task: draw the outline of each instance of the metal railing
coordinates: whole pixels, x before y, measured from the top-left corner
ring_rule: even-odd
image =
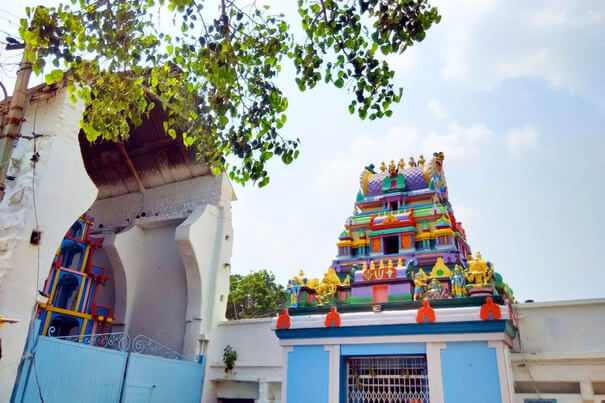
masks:
[[[185,356],[144,335],[138,335],[131,339],[127,333],[123,332],[118,332],[97,334],[79,335],[60,336],[56,337],[52,336],[53,333],[49,327],[49,337],[56,339],[67,341],[124,352],[133,352],[146,355],[151,355],[171,359],[187,361],[193,361]]]

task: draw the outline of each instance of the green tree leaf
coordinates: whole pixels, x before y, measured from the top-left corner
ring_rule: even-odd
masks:
[[[231,275],[230,282],[230,291],[228,299],[226,315],[228,319],[241,319],[273,316],[285,306],[287,295],[283,286],[275,282],[275,278],[273,274],[264,270],[260,270],[244,276],[237,274]]]
[[[130,127],[141,125],[155,106],[161,107],[166,116],[162,126],[165,133],[192,148],[216,173],[227,171],[231,179],[243,184],[250,181],[262,187],[269,183],[268,163],[278,156],[284,164],[290,164],[298,155],[299,141],[283,137],[288,101],[278,86],[279,75],[288,58],[295,66],[294,80],[301,91],[311,90],[322,80],[351,95],[351,100],[344,106],[361,119],[377,119],[391,116],[391,104],[401,101],[402,89],[394,87],[394,72],[384,60],[390,54],[398,54],[425,38],[427,30],[442,18],[427,0],[363,0],[359,1],[301,0],[297,2],[298,16],[290,22],[268,8],[241,0],[223,2],[216,12],[203,0],[72,0],[55,7],[35,7],[20,23],[20,34],[27,46],[25,51],[35,73],[43,75],[47,85],[66,80],[70,99],[79,98],[85,103],[82,128],[90,142],[100,138],[113,141],[127,140]],[[172,20],[179,31],[179,36],[172,36],[157,23],[159,17]],[[303,26],[304,36],[295,35],[291,26]],[[56,66],[62,66],[69,74],[65,74]]]

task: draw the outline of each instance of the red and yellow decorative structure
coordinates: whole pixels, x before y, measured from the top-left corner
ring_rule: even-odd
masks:
[[[306,312],[305,308],[326,305],[344,307],[410,303],[421,300],[454,300],[449,303],[441,302],[437,305],[466,305],[471,297],[494,297],[501,301],[505,299],[513,300],[512,292],[494,269],[494,265],[477,253],[473,258],[463,225],[456,218],[448,197],[448,189],[443,167],[444,153],[438,152],[427,162],[422,155],[417,160],[410,158],[407,166],[403,159],[389,164],[382,163],[377,172],[372,164],[364,168],[360,175],[360,189],[356,197],[354,214],[346,219],[345,226],[337,241],[337,256],[322,280],[307,278],[302,271],[288,283],[290,312]]]
[[[92,335],[106,333],[113,321],[113,308],[99,305],[96,302],[98,287],[105,284],[109,279],[105,274],[106,268],[92,264],[92,258],[96,250],[101,247],[101,241],[90,236],[90,231],[94,223],[94,218],[84,214],[75,222],[66,234],[57,252],[45,284],[44,293],[48,298],[48,303],[39,304],[38,317],[41,322],[40,335],[58,337]]]

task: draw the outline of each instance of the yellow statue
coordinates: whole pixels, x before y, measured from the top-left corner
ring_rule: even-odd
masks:
[[[330,298],[334,296],[337,290],[338,286],[343,284],[340,280],[334,268],[330,267],[324,276],[321,282],[314,288],[316,292],[316,300],[318,301],[318,305],[329,302]]]
[[[305,279],[305,275],[302,269],[299,272],[298,276],[294,276],[292,280],[292,281],[296,281],[297,283],[301,285],[305,285],[305,282],[302,280]]]
[[[401,171],[403,171],[405,167],[405,163],[402,157],[399,161],[399,165],[398,163],[399,169]]]
[[[392,177],[393,176],[397,175],[397,168],[393,160],[392,159],[389,165],[389,173]]]
[[[474,259],[471,254],[468,257],[469,266],[468,270],[465,274],[467,281],[474,287],[484,287],[488,285],[493,276],[493,271],[488,265],[486,261],[482,259],[480,252],[477,252]]]
[[[418,163],[420,166],[424,166],[425,160],[422,154],[419,157]]]
[[[415,287],[414,292],[414,298],[413,296],[414,301],[423,298],[426,291],[427,281],[428,283],[428,277],[421,268],[414,277],[414,283]]]

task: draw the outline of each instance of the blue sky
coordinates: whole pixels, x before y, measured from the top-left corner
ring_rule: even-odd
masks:
[[[493,262],[520,300],[531,298],[538,301],[603,297],[600,267],[603,263],[605,214],[601,204],[604,198],[605,148],[605,6],[601,1],[538,1],[518,3],[501,0],[434,1],[442,15],[442,22],[430,30],[424,42],[389,60],[397,69],[396,83],[404,87],[404,96],[392,118],[379,121],[361,121],[347,112],[350,94],[324,86],[303,94],[293,85],[291,68],[286,67],[280,79],[290,104],[284,136],[302,139],[301,156],[291,165],[272,164],[271,183],[263,189],[235,186],[238,200],[233,206],[234,228],[233,272],[243,273],[264,268],[271,270],[282,283],[302,269],[310,276],[321,276],[335,256],[337,237],[353,208],[360,171],[366,164],[443,151],[450,198],[457,218],[463,222],[471,247]],[[0,11],[0,29],[10,30],[9,15]],[[20,7],[2,3],[0,9],[21,15]],[[286,1],[271,3],[292,15]],[[0,72],[2,81],[9,79],[10,72]]]

